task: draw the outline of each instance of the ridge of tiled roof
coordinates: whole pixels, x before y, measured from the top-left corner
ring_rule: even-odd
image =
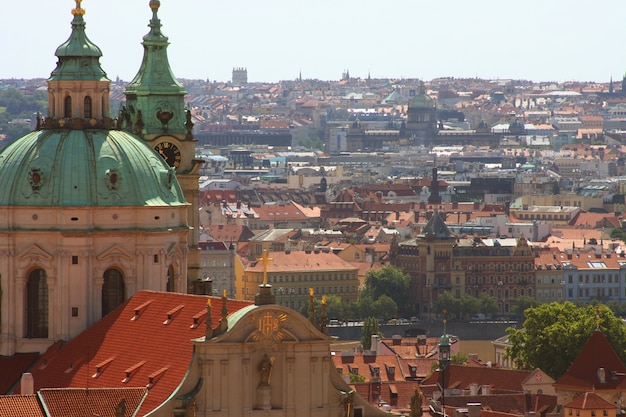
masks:
[[[626,368],[619,357],[602,332],[596,329],[593,333],[569,368],[566,373],[557,380],[554,385],[556,387],[571,387],[581,390],[592,390],[599,391],[603,390],[626,389]],[[604,383],[599,380],[598,374],[600,369],[605,370]]]
[[[590,410],[591,409],[602,409],[612,408],[616,406],[593,392],[585,392],[584,394],[576,398],[564,406],[571,408],[584,409]]]
[[[480,385],[489,385],[495,390],[522,391],[522,383],[531,371],[505,369],[503,368],[485,367],[481,368],[475,367],[470,367],[459,365],[449,364],[446,370],[446,384],[448,388],[453,384],[460,389],[469,389],[470,385],[476,383]],[[424,384],[435,384],[441,380],[440,371],[436,371],[423,381]]]
[[[163,368],[168,368],[151,387],[145,401],[141,404],[140,414],[146,414],[165,401],[179,386],[188,370],[193,353],[192,340],[205,335],[204,318],[208,298],[212,299],[212,323],[219,322],[222,302],[220,298],[185,294],[148,291],[139,291],[123,304],[52,354],[44,364],[41,359],[33,366],[32,371],[36,390],[44,388],[108,388],[144,387],[148,385],[150,375]],[[243,301],[227,300],[227,310],[232,313],[252,303]],[[194,326],[194,317],[198,323]]]

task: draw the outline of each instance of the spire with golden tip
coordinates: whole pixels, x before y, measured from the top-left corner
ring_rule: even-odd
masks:
[[[225,290],[223,290],[222,299],[222,305],[221,314],[222,320],[225,320],[228,315],[227,302],[227,291]]]
[[[317,321],[315,315],[314,294],[314,290],[313,288],[309,288],[309,320],[313,325],[317,327]]]
[[[83,9],[81,8],[81,4],[82,0],[75,0],[76,6],[74,9],[73,8],[71,14],[75,16],[79,15],[81,16],[85,14],[85,9]]]
[[[212,321],[211,312],[212,312],[211,297],[207,298],[207,312],[205,322],[206,327],[205,332],[205,341],[207,341],[213,337]]]

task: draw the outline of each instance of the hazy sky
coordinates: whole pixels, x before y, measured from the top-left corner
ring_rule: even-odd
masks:
[[[310,1],[266,0],[161,0],[160,16],[163,33],[171,40],[168,50],[171,67],[177,77],[230,81],[233,67],[247,67],[249,81],[276,81],[296,78],[301,71],[303,77],[337,81],[345,69],[354,77],[393,78],[419,78],[427,80],[442,76],[526,79],[536,81],[597,81],[620,80],[626,71],[626,7],[623,0],[574,1],[570,0],[530,0],[518,1],[496,0],[322,0]],[[73,0],[0,0],[0,78],[47,78],[55,66],[54,50],[70,36]],[[131,80],[139,68],[142,56],[141,39],[147,33],[150,17],[149,0],[83,0],[88,37],[103,50],[102,66],[110,79]]]

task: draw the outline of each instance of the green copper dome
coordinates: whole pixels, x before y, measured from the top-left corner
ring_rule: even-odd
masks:
[[[85,22],[83,18],[85,10],[80,7],[81,0],[76,0],[76,7],[72,11],[73,18],[72,23],[72,31],[70,37],[62,44],[57,49],[55,54],[58,58],[57,66],[51,74],[50,80],[107,80],[105,71],[100,66],[99,59],[102,55],[100,48],[90,41],[87,36],[85,30]]]
[[[78,130],[57,129],[34,131],[17,140],[0,153],[0,175],[3,185],[0,189],[0,205],[20,206],[178,206],[187,204],[174,172],[156,152],[141,140],[126,132],[113,130]]]
[[[434,100],[426,94],[424,93],[420,93],[415,96],[409,103],[409,108],[430,108],[434,107]]]

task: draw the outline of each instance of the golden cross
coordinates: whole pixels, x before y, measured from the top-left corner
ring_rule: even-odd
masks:
[[[263,286],[267,285],[267,265],[269,262],[274,260],[274,259],[268,256],[267,251],[265,248],[261,257],[257,258],[257,262],[262,262],[263,264]]]

